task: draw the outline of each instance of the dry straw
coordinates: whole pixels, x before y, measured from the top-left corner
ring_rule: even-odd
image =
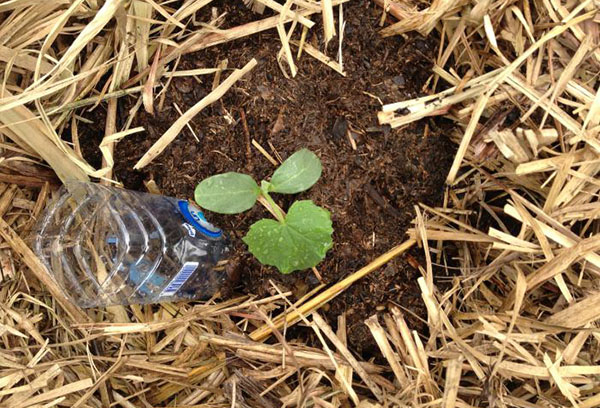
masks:
[[[178,119],[138,163],[141,168],[167,147],[194,114],[223,96],[237,81],[252,81],[253,59],[244,67],[207,67],[200,70],[177,70],[176,61],[183,55],[270,29],[277,29],[282,47],[278,57],[293,76],[303,51],[344,76],[343,61],[306,42],[306,30],[322,28],[324,41],[334,41],[343,35],[342,0],[291,0],[284,2],[254,0],[255,21],[222,30],[223,16],[214,15],[196,26],[195,13],[211,6],[212,0],[160,1],[79,0],[70,2],[15,0],[0,2],[0,283],[0,407],[112,407],[167,406],[252,407],[384,407],[397,406],[434,407],[595,407],[600,405],[597,322],[600,317],[600,243],[598,239],[600,150],[600,35],[598,3],[591,0],[433,0],[426,9],[421,1],[374,0],[371,9],[382,13],[382,36],[437,33],[441,43],[424,96],[382,106],[378,120],[395,127],[441,115],[455,124],[450,135],[459,145],[442,206],[416,208],[414,226],[405,237],[398,236],[398,246],[331,287],[319,286],[297,301],[274,285],[272,297],[261,299],[245,297],[194,304],[118,307],[84,312],[71,305],[27,246],[26,239],[59,180],[43,166],[48,163],[60,179],[98,177],[110,182],[116,142],[141,129],[131,127],[132,115],[117,129],[117,100],[125,96],[139,98],[138,109],[160,109],[159,86],[167,86],[172,76],[215,75],[213,92]],[[352,353],[347,343],[345,315],[339,316],[336,331],[317,311],[350,285],[416,244],[423,249],[424,263],[414,265],[423,275],[417,281],[427,313],[428,333],[418,333],[409,326],[402,311],[394,306],[365,322],[383,357],[369,362]],[[97,170],[83,160],[78,132],[79,113],[103,103],[109,113],[101,145],[104,166]],[[288,333],[291,325],[308,326],[317,342],[310,347]],[[267,7],[276,15],[260,16]]]

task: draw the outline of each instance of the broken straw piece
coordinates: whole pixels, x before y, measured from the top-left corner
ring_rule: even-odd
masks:
[[[242,69],[236,70],[215,89],[182,115],[153,145],[134,166],[134,169],[140,169],[146,166],[164,150],[175,138],[189,121],[196,115],[206,107],[220,99],[237,81],[257,65],[257,61],[253,57]]]

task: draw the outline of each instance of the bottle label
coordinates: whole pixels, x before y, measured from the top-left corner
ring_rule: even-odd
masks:
[[[186,220],[199,231],[203,234],[208,237],[214,238],[218,238],[222,236],[222,231],[211,224],[206,220],[203,214],[199,208],[191,204],[187,201],[183,200],[179,200],[178,205],[180,211]]]
[[[198,262],[186,262],[177,274],[165,289],[161,292],[160,297],[169,297],[175,295],[176,293],[192,275],[196,270],[199,264]]]

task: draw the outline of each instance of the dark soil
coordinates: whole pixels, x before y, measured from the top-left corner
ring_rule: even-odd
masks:
[[[435,49],[434,42],[417,37],[383,39],[377,34],[381,10],[370,1],[354,0],[343,7],[346,23],[343,47],[345,78],[305,53],[298,62],[298,75],[290,80],[284,76],[276,60],[281,44],[274,30],[185,56],[176,69],[214,67],[225,58],[231,68],[240,68],[254,56],[259,65],[219,101],[202,112],[189,123],[200,138],[197,142],[187,127],[149,167],[134,172],[133,165],[179,116],[173,104],[185,111],[210,91],[214,76],[175,78],[167,91],[163,109],[152,116],[141,109],[132,125],[145,127],[146,132],[129,136],[116,146],[115,175],[128,189],[144,190],[143,181],[153,178],[163,194],[192,199],[195,185],[205,177],[227,171],[246,172],[260,179],[271,176],[274,168],[257,149],[249,145],[244,128],[244,115],[249,134],[272,155],[284,159],[303,146],[313,150],[323,161],[323,176],[312,189],[295,197],[276,195],[275,199],[286,209],[294,199],[309,199],[331,211],[334,228],[334,247],[318,268],[326,283],[337,282],[404,240],[414,214],[415,203],[439,204],[446,175],[454,153],[453,145],[431,122],[427,132],[425,122],[394,130],[378,125],[376,115],[381,106],[377,98],[386,103],[417,97],[428,78]],[[330,304],[326,313],[332,325],[336,327],[336,316],[346,311],[348,322],[348,338],[352,347],[359,352],[369,352],[372,345],[364,320],[393,302],[405,308],[412,327],[426,329],[418,316],[425,316],[416,281],[420,273],[404,259],[396,259],[352,286]],[[260,265],[247,251],[241,239],[252,223],[269,215],[260,205],[248,212],[234,216],[207,215],[209,219],[231,234],[239,277],[234,291],[264,296],[274,292],[269,280],[300,297],[319,283],[311,271],[282,275],[273,268]],[[224,29],[263,17],[250,13],[240,2],[214,1],[219,13],[228,12]],[[82,129],[80,137],[98,141],[104,132],[103,106],[88,114],[96,123]],[[308,35],[308,41],[320,49],[322,30],[319,23]],[[119,122],[123,121],[128,110],[137,101],[132,98],[121,102]],[[337,36],[329,46],[328,55],[336,58]],[[351,146],[350,137],[356,141],[356,150]]]

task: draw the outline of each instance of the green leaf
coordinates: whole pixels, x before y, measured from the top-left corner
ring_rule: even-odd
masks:
[[[282,163],[280,167],[275,171],[271,179],[271,191],[279,193],[290,194],[298,193],[306,190],[313,186],[321,176],[322,168],[320,159],[312,152],[306,149],[301,149],[295,153]]]
[[[248,246],[251,253],[262,263],[266,265],[276,266],[280,272],[286,274],[296,270],[306,269],[317,265],[324,257],[333,244],[332,239],[333,229],[329,211],[317,206],[310,200],[296,201],[291,207],[283,223],[270,219],[263,219],[253,224],[243,240]]]
[[[230,172],[210,177],[202,181],[195,189],[195,199],[199,206],[203,208],[217,213],[228,214],[240,213],[249,209],[254,205],[260,193],[260,190],[256,182],[250,176],[240,173]]]

